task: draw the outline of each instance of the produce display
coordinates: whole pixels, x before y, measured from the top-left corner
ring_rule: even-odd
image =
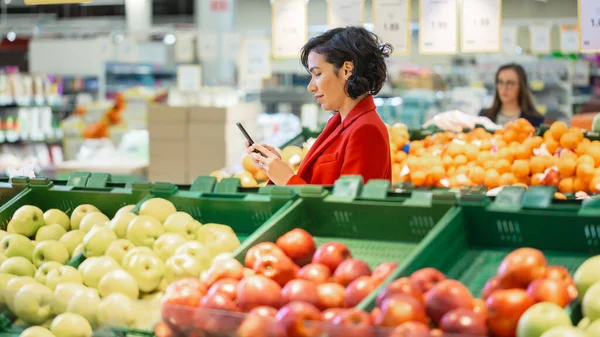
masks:
[[[563,122],[556,122],[541,136],[535,136],[535,129],[526,119],[520,119],[491,134],[480,127],[468,133],[443,132],[432,135],[423,140],[410,142],[408,153],[402,150],[402,146],[407,143],[406,128],[401,126],[390,126],[393,164],[393,182],[410,182],[416,186],[457,187],[468,186],[484,186],[489,189],[516,184],[527,186],[543,185],[554,186],[563,194],[580,192],[585,193],[598,193],[600,189],[600,141],[591,141],[585,138],[583,132],[577,128],[568,128]]]
[[[33,326],[24,331],[22,336],[43,336],[70,337],[91,336],[93,330],[106,326],[114,326],[151,330],[160,319],[160,300],[168,285],[179,280],[199,276],[210,268],[212,261],[222,254],[233,252],[241,243],[230,226],[217,224],[202,224],[185,212],[179,212],[170,201],[160,198],[152,198],[142,203],[137,214],[131,212],[136,205],[123,206],[111,219],[94,206],[86,204],[76,207],[69,216],[56,208],[44,212],[36,206],[24,205],[14,213],[5,231],[0,232],[0,290],[6,291],[1,298],[2,307],[9,309],[18,319],[14,324],[18,326]],[[72,265],[80,253],[87,258],[78,266]]]
[[[177,281],[169,286],[163,299],[163,318],[165,322],[156,329],[159,337],[171,336],[174,331],[187,331],[195,329],[221,333],[235,333],[239,336],[264,336],[270,334],[268,321],[264,323],[258,322],[266,317],[276,320],[284,336],[303,336],[302,327],[295,323],[301,319],[319,321],[323,320],[341,323],[347,320],[338,314],[346,309],[355,307],[381,284],[397,267],[396,263],[382,263],[373,269],[364,261],[354,258],[348,247],[339,242],[329,242],[317,247],[312,236],[303,229],[296,228],[280,237],[276,242],[266,242],[258,243],[248,250],[242,263],[232,258],[225,258],[215,263],[200,279],[189,279]],[[225,310],[238,313],[249,313],[239,325],[222,318],[206,319],[190,321],[190,317],[203,313],[193,313],[195,309],[208,310]]]

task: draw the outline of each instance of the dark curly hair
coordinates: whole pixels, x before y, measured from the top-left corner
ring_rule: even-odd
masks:
[[[350,61],[354,62],[354,69],[346,84],[345,90],[348,96],[355,99],[368,92],[373,95],[379,93],[386,79],[387,71],[385,60],[393,51],[393,47],[389,44],[381,44],[378,36],[361,27],[347,27],[332,29],[316,37],[310,39],[303,47],[301,51],[301,63],[308,71],[308,55],[313,51],[324,56],[327,62],[333,64],[337,75],[338,70],[343,66],[344,62]]]

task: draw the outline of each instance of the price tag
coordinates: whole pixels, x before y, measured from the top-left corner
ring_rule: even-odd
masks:
[[[551,52],[550,37],[550,26],[546,25],[530,25],[531,47],[531,52],[534,54],[548,54]]]
[[[199,32],[197,40],[198,54],[200,61],[213,61],[217,59],[219,50],[219,44],[218,37],[216,33],[208,32]]]
[[[576,86],[587,87],[590,83],[590,65],[589,61],[583,60],[576,60],[573,65],[573,84]]]
[[[221,44],[221,55],[224,59],[237,62],[237,60],[239,53],[239,49],[240,40],[239,42],[240,37],[238,33],[231,32],[227,32],[222,35]]]
[[[405,55],[410,53],[410,1],[406,0],[373,0],[373,13],[374,31],[383,41],[392,45],[394,50],[393,55]]]
[[[182,91],[196,91],[200,90],[202,82],[202,75],[201,66],[197,65],[180,65],[177,69],[177,88]]]
[[[579,53],[579,32],[576,26],[562,26],[560,30],[560,45],[562,53]]]
[[[272,5],[272,16],[273,56],[276,58],[294,58],[298,57],[300,50],[306,42],[308,37],[307,18],[307,2],[304,0],[273,0]]]
[[[179,33],[175,36],[177,36],[177,41],[175,45],[175,58],[176,62],[189,63],[194,61],[195,57],[195,53],[194,38],[193,34],[187,33]]]
[[[330,29],[349,26],[364,26],[364,0],[328,0],[328,24]]]
[[[517,44],[517,27],[511,26],[507,26],[501,28],[502,40],[502,44],[501,48],[503,53],[511,55],[514,55],[516,50]]]
[[[600,1],[596,0],[578,0],[578,13],[580,32],[579,40],[581,41],[580,46],[580,52],[585,53],[600,53]]]
[[[457,53],[457,0],[419,0],[420,7],[419,11],[420,15],[419,24],[419,46],[420,54],[453,54]]]
[[[244,78],[268,78],[272,76],[271,67],[271,51],[270,42],[268,39],[260,38],[254,38],[250,39],[246,39],[243,44],[241,49],[240,68],[240,76]]]
[[[500,52],[500,46],[501,8],[502,4],[501,0],[463,0],[462,6],[461,33],[461,51],[466,53],[487,52]]]

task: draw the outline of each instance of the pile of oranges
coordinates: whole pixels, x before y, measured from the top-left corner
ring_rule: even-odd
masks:
[[[447,132],[434,134],[421,141],[411,141],[409,153],[402,151],[398,144],[392,141],[393,182],[410,182],[416,186],[446,187],[483,186],[489,189],[509,185],[520,185],[529,186],[542,185],[555,186],[561,193],[573,193],[577,192],[600,193],[600,142],[587,140],[579,128],[569,128],[563,122],[555,122],[542,136],[535,136],[535,128],[524,118],[507,124],[505,128],[492,133],[480,128],[467,133],[455,133]]]

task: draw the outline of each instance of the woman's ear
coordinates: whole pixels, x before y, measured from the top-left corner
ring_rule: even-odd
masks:
[[[347,80],[350,76],[351,76],[354,69],[354,63],[351,61],[347,61],[343,63],[344,74]]]

